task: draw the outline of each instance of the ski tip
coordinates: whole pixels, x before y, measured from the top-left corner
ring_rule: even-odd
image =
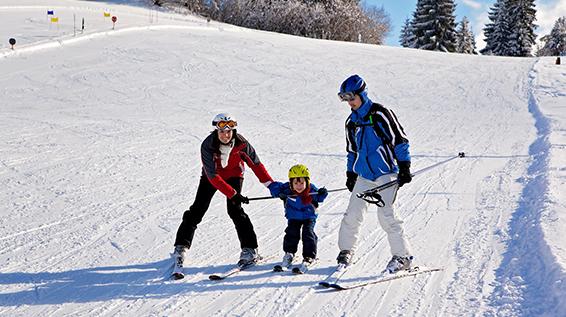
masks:
[[[209,278],[209,280],[215,281],[224,279],[221,276],[217,275],[210,275]]]
[[[173,273],[171,276],[172,279],[175,280],[179,280],[184,278],[184,274],[182,273]]]
[[[345,290],[348,288],[345,288],[337,284],[329,284],[329,287],[337,290]]]
[[[319,286],[326,287],[326,288],[330,287],[330,283],[323,281],[322,281],[318,283]]]

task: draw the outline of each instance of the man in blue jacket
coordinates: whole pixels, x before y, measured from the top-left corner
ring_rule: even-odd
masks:
[[[341,223],[338,243],[340,250],[337,260],[339,264],[350,265],[352,260],[364,215],[368,207],[368,202],[358,198],[356,194],[396,179],[399,185],[391,187],[380,192],[384,206],[378,208],[378,217],[380,225],[387,234],[392,256],[387,266],[387,270],[392,273],[410,268],[412,260],[410,248],[402,227],[403,221],[396,215],[393,206],[398,188],[411,181],[409,143],[406,135],[396,116],[392,111],[377,103],[372,102],[368,96],[365,82],[359,75],[352,75],[343,82],[338,95],[341,101],[348,102],[352,112],[346,121],[347,163],[347,181],[346,185],[351,194],[350,201]]]

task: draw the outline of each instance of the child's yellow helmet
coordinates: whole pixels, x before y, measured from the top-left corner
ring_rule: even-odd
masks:
[[[288,176],[289,176],[289,179],[303,177],[309,179],[310,177],[310,173],[308,169],[305,165],[300,164],[296,164],[298,165],[295,165],[290,168]]]

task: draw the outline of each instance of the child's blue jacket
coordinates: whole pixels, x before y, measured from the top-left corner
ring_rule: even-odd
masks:
[[[315,184],[310,183],[310,193],[312,193],[312,203],[307,205],[303,203],[301,197],[296,196],[290,197],[295,194],[291,191],[289,182],[284,183],[278,182],[274,182],[268,186],[272,197],[278,197],[282,193],[288,196],[284,202],[285,210],[285,215],[287,219],[305,220],[308,219],[316,219],[318,215],[317,210],[318,204],[324,201],[328,194],[322,195],[317,194],[318,190]]]

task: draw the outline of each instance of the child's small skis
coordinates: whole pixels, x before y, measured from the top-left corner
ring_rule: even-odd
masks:
[[[292,272],[292,273],[297,274],[303,274],[307,272],[316,262],[316,260],[314,259],[310,259],[308,260],[303,260],[303,261],[300,265],[293,267]]]
[[[273,272],[283,272],[287,271],[290,267],[290,266],[291,265],[287,266],[280,264],[278,264],[273,267]]]
[[[282,261],[281,264],[277,265],[274,266],[273,271],[276,272],[283,272],[288,270],[291,266],[293,261],[294,255],[291,253],[286,253],[284,256]]]

